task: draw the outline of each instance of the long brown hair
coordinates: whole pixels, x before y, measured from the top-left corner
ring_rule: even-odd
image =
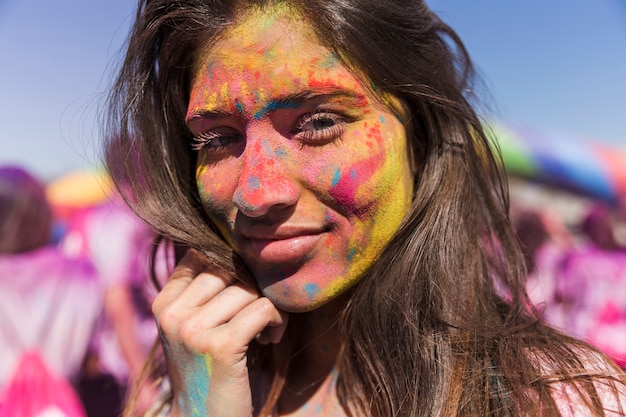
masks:
[[[554,397],[557,382],[569,384],[580,404],[585,404],[596,416],[604,413],[593,383],[600,380],[613,381],[611,364],[606,372],[586,370],[583,357],[599,355],[593,349],[542,324],[524,291],[525,261],[508,220],[508,192],[500,160],[470,100],[476,80],[470,58],[455,32],[430,11],[423,0],[285,0],[314,30],[320,41],[366,81],[376,95],[396,97],[402,103],[413,164],[416,168],[414,201],[405,221],[376,262],[355,287],[339,323],[344,351],[339,360],[338,393],[345,411],[354,415],[391,416],[477,416],[560,415]],[[234,23],[244,7],[271,5],[272,1],[141,0],[126,54],[109,101],[107,164],[114,179],[130,186],[127,197],[133,208],[167,238],[202,251],[211,263],[236,276],[246,270],[203,211],[195,184],[195,154],[190,147],[191,135],[184,122],[194,61],[199,51]],[[285,368],[270,360],[254,362],[270,367],[284,378]],[[277,383],[270,400],[280,393],[281,383]]]

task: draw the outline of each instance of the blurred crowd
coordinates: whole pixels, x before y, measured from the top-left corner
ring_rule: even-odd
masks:
[[[15,395],[22,395],[19,387],[7,387],[21,367],[24,352],[37,352],[52,373],[67,381],[78,397],[86,417],[114,417],[120,415],[126,397],[132,385],[142,372],[144,361],[159,335],[150,311],[151,298],[156,294],[156,287],[151,284],[151,254],[155,246],[155,234],[132,213],[118,195],[95,175],[70,192],[93,196],[72,201],[59,201],[58,196],[51,197],[50,186],[18,166],[0,167],[0,324],[0,394],[10,388],[13,398],[0,398],[0,416],[4,401],[15,401]],[[165,274],[165,259],[162,255],[160,269]],[[148,393],[143,400],[148,404],[150,400]]]
[[[157,290],[151,279],[151,269],[163,279],[170,267],[164,254],[155,258],[159,261],[154,269],[149,260],[156,249],[154,233],[131,212],[113,189],[93,181],[91,185],[74,186],[73,192],[83,195],[95,192],[96,197],[80,204],[69,201],[51,201],[49,186],[19,166],[0,167],[0,392],[5,391],[25,352],[36,350],[52,372],[68,381],[78,397],[86,417],[114,417],[119,416],[130,388],[142,371],[145,360],[158,336],[149,305]],[[620,365],[626,367],[626,216],[624,210],[601,202],[589,203],[576,223],[566,222],[548,206],[532,209],[516,205],[513,198],[511,217],[526,255],[529,274],[528,289],[532,302],[550,323],[566,332],[589,341],[608,354]],[[142,400],[148,406],[154,393],[149,390]],[[0,395],[0,411],[3,399]]]
[[[624,206],[600,201],[588,202],[579,216],[574,220],[566,221],[550,203],[533,209],[516,207],[514,199],[511,218],[525,252],[529,274],[527,285],[532,304],[537,307],[547,321],[567,333],[587,341],[596,346],[621,366],[626,369],[626,211]]]

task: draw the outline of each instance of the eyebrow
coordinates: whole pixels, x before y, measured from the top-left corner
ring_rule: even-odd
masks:
[[[328,86],[312,90],[306,90],[294,94],[290,94],[272,99],[260,109],[254,113],[253,117],[258,120],[271,112],[280,109],[293,108],[297,108],[301,106],[303,102],[315,99],[341,98],[352,99],[359,99],[366,96],[365,94],[354,92],[354,91],[332,86]],[[232,116],[232,113],[228,111],[210,110],[200,110],[192,112],[187,119],[189,121],[196,119],[212,119]],[[235,105],[239,113],[243,112],[243,107],[237,99]]]

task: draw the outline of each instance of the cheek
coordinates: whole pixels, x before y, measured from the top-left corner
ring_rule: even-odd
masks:
[[[230,175],[225,175],[224,169],[219,169],[214,166],[209,167],[203,163],[200,158],[196,171],[196,182],[200,198],[208,215],[215,220],[227,216],[232,201],[232,197],[237,184],[230,180],[234,176]]]
[[[339,148],[329,148],[328,152],[316,160],[323,162],[309,164],[305,172],[308,181],[314,183],[323,190],[339,205],[349,212],[367,216],[369,212],[375,209],[374,204],[389,193],[389,188],[397,181],[399,168],[404,157],[402,153],[404,148],[398,149],[396,143],[404,141],[403,136],[403,130],[387,125],[381,121],[364,123],[362,128],[346,133]]]

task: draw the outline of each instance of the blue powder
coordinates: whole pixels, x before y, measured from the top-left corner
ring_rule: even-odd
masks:
[[[332,186],[334,187],[337,185],[341,178],[341,172],[339,168],[337,168],[334,174],[332,182]]]
[[[311,283],[304,286],[304,290],[305,290],[309,299],[313,299],[320,291],[320,289],[318,285],[313,283]]]

